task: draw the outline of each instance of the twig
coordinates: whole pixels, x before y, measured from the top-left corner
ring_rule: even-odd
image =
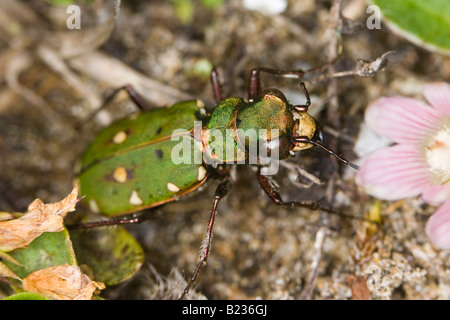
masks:
[[[74,133],[73,128],[67,124],[65,120],[49,106],[45,100],[33,91],[25,87],[19,83],[18,79],[20,72],[30,67],[32,63],[32,58],[30,54],[26,53],[18,53],[9,63],[5,72],[5,79],[8,87],[17,93],[28,101],[33,105],[37,107],[53,126],[57,126],[59,130],[73,131],[71,132]]]
[[[327,233],[327,228],[322,225],[316,234],[316,239],[314,245],[314,249],[317,251],[312,260],[311,266],[311,270],[306,287],[302,293],[300,297],[303,300],[311,300],[312,295],[318,275],[320,262],[322,258],[323,249],[323,245],[325,241]]]
[[[95,51],[88,54],[79,56],[68,61],[69,65],[78,72],[82,73],[91,78],[99,80],[107,84],[108,86],[118,88],[125,84],[129,84],[146,99],[146,101],[155,106],[164,106],[179,101],[192,99],[192,96],[176,89],[149,78],[142,74],[134,70],[118,60],[99,51]]]
[[[321,75],[314,80],[318,82],[330,79],[343,77],[350,76],[355,76],[366,77],[373,76],[379,71],[391,65],[396,62],[398,57],[395,51],[389,51],[374,60],[358,60],[356,66],[351,70],[347,70],[339,72],[330,72],[326,74]]]
[[[328,52],[328,61],[334,61],[338,57],[341,46],[340,41],[341,37],[340,37],[342,26],[342,20],[340,14],[341,4],[341,0],[335,0],[331,9],[331,15],[330,32],[335,33],[335,36],[332,36],[329,43]],[[328,122],[332,124],[336,128],[340,128],[340,119],[337,115],[339,106],[337,95],[337,82],[335,78],[331,78],[328,87],[328,91],[327,93],[330,99],[329,107],[327,111],[327,116]],[[330,65],[330,72],[332,75],[335,71],[334,65]]]

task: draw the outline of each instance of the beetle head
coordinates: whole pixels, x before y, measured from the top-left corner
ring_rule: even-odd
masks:
[[[312,141],[322,143],[323,141],[323,134],[319,124],[313,117],[306,112],[294,112],[294,116],[296,123],[296,128],[297,128],[294,132],[294,138],[300,137],[304,137]],[[295,152],[308,149],[314,146],[312,143],[304,142],[296,142],[292,150]]]

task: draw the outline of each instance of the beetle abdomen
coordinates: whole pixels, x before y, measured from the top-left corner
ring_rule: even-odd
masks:
[[[195,148],[200,148],[199,144],[189,143],[190,159],[181,163],[177,164],[172,157],[172,150],[179,142],[171,140],[172,134],[175,130],[185,129],[184,133],[177,136],[192,142],[190,132],[198,118],[199,106],[196,101],[176,103],[171,107],[137,114],[122,120],[103,130],[96,138],[83,156],[81,172],[79,176],[80,182],[80,194],[85,195],[85,200],[94,211],[99,211],[107,215],[117,215],[159,205],[165,202],[171,201],[195,189],[206,180],[206,168],[200,163],[194,161]]]

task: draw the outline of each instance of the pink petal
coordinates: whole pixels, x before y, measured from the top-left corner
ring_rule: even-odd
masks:
[[[446,83],[433,83],[425,86],[423,92],[425,97],[433,107],[444,115],[450,115],[450,85]]]
[[[428,188],[422,195],[422,199],[426,202],[433,205],[439,205],[444,202],[450,199],[450,183],[447,183],[443,185],[435,185]]]
[[[430,218],[427,223],[426,228],[426,232],[428,236],[435,246],[442,249],[450,249],[450,201],[446,201]]]
[[[375,132],[392,140],[398,143],[412,143],[421,140],[428,134],[435,132],[434,124],[439,119],[440,113],[421,101],[409,98],[401,97],[384,97],[376,100],[370,104],[365,113],[365,120],[368,124]]]
[[[428,188],[432,185],[428,170],[421,157],[417,146],[410,144],[402,144],[378,150],[369,155],[362,164],[358,174],[358,182],[364,188],[366,192],[378,198],[388,200],[397,200],[418,195]]]

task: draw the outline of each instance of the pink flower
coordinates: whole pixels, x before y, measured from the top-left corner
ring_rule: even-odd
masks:
[[[450,85],[445,83],[433,83],[425,86],[423,93],[431,106],[421,101],[403,97],[383,97],[371,103],[366,111],[365,120],[369,127],[378,134],[391,139],[395,144],[389,147],[375,151],[364,160],[358,175],[358,182],[368,193],[378,198],[388,200],[395,200],[420,195],[424,201],[433,205],[443,204],[430,219],[427,224],[426,231],[432,242],[440,248],[450,249]]]

